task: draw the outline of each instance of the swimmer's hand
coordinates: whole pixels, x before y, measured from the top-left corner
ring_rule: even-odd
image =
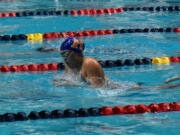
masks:
[[[75,84],[66,80],[62,79],[61,82],[58,83],[59,80],[53,80],[53,85],[56,87],[62,86],[66,86],[79,87],[81,85]],[[63,80],[63,81],[62,82],[62,80]]]
[[[63,86],[70,86],[71,84],[67,82],[64,82],[60,83],[54,83],[52,84],[56,87]]]
[[[104,86],[100,85],[92,85],[87,88],[102,88]]]
[[[54,83],[52,84],[56,87],[62,86],[66,86],[79,87],[81,85],[74,84],[67,82],[64,82],[60,83]]]

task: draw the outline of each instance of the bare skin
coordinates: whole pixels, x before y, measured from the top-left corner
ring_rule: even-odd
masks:
[[[95,59],[88,57],[83,57],[83,55],[72,51],[62,51],[61,54],[62,55],[65,62],[65,72],[67,73],[71,71],[72,72],[75,74],[78,73],[80,73],[83,79],[87,82],[91,84],[90,88],[98,88],[103,86],[104,82],[106,79],[104,72],[101,66]],[[65,85],[60,83],[58,84],[54,84],[54,86],[60,86]],[[68,56],[63,56],[63,55],[68,52],[69,53]]]
[[[178,87],[180,86],[180,83],[175,83],[166,85],[162,86],[164,85],[152,86],[136,86],[129,89],[127,90],[131,90],[144,89],[155,88],[164,89],[168,89]]]
[[[180,79],[180,77],[176,76],[172,78],[170,78],[168,79],[163,82],[163,83],[167,83],[178,80]]]

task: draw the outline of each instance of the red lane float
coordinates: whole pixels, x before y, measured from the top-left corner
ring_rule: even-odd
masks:
[[[45,63],[43,64],[38,64],[40,65],[35,64],[25,65],[26,64],[22,65],[12,65],[9,67],[5,65],[1,66],[0,71],[1,72],[12,72],[27,71],[43,71],[54,70],[58,70],[58,64],[54,63],[47,64]]]
[[[58,64],[54,63],[50,63],[49,65],[48,63],[48,69],[51,70],[58,70]]]
[[[52,32],[51,35],[51,37],[56,38],[60,38],[60,35],[56,32]]]
[[[165,111],[163,112],[168,111],[170,110],[170,106],[169,103],[160,103],[159,106],[160,111],[162,112]]]
[[[124,12],[123,8],[117,8],[117,12]]]
[[[68,36],[66,32],[60,32],[60,37],[64,37]]]
[[[43,36],[44,39],[48,39],[52,38],[51,34],[49,33],[44,33]]]
[[[89,11],[90,15],[96,15],[97,13],[96,9],[90,9]]]
[[[88,31],[83,31],[83,35],[86,36],[91,36],[91,33]]]
[[[83,33],[84,32],[78,31],[75,33],[75,37],[80,37],[84,36]]]
[[[172,30],[175,32],[180,32],[180,28],[176,27]]]
[[[77,14],[76,10],[71,10],[70,13],[72,15],[77,15]]]
[[[140,104],[136,106],[136,113],[142,113],[149,112],[150,111],[148,107],[144,104]]]
[[[103,115],[112,115],[113,114],[113,110],[112,107],[108,106],[106,106],[101,108],[100,109],[100,114]]]
[[[126,107],[125,105],[123,109],[125,114],[132,114],[136,113],[136,109],[135,105],[127,105]]]
[[[97,30],[94,30],[90,31],[90,33],[93,37],[94,36],[98,35],[98,31]]]
[[[123,114],[123,107],[119,106],[115,106],[113,109],[113,114]]]
[[[9,67],[9,70],[12,72],[18,72],[19,71],[19,67],[17,65],[13,65]]]
[[[180,61],[179,57],[175,56],[171,56],[173,57],[170,57],[170,62],[180,62]]]
[[[70,31],[66,32],[66,35],[70,37],[75,37],[76,36],[74,32]]]
[[[4,11],[1,15],[1,17],[8,17],[10,16],[6,13]]]
[[[83,10],[78,10],[77,14],[82,15],[84,15],[85,14]]]
[[[123,107],[119,106],[116,106],[113,108],[109,106],[105,106],[100,108],[100,114],[103,115],[110,115],[127,114],[135,114],[151,112],[153,113],[164,112],[176,111],[180,111],[180,102],[174,102],[170,103],[158,103],[160,104],[154,103],[149,104],[151,105],[146,106],[145,104],[133,105],[127,105]]]
[[[169,104],[171,112],[172,111],[180,111],[180,102],[173,102]]]
[[[19,71],[29,71],[29,69],[28,65],[22,64],[24,65],[20,65],[19,67]]]
[[[49,69],[48,64],[42,64],[38,65],[38,71],[48,71]]]
[[[83,10],[85,15],[90,15],[90,10],[86,9]]]
[[[151,104],[147,107],[151,110],[150,111],[154,113],[155,112],[159,112],[160,109],[158,104],[153,103]]]
[[[111,10],[107,8],[105,10],[104,8],[104,13],[109,14],[111,13]]]
[[[98,35],[105,35],[105,31],[103,30],[98,30]]]
[[[112,13],[117,13],[117,9],[115,8],[111,8],[110,11]]]
[[[113,30],[105,30],[105,34],[113,34]]]
[[[9,67],[5,65],[4,64],[1,68],[1,72],[10,72]]]
[[[14,12],[10,12],[9,15],[9,17],[15,17],[16,16]]]
[[[102,9],[98,9],[97,12],[97,14],[104,14],[104,11]]]

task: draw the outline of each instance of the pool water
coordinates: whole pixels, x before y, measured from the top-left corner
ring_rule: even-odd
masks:
[[[89,85],[84,82],[77,80],[73,82],[82,85],[78,87],[54,87],[52,84],[53,79],[64,77],[62,71],[23,72],[13,73],[0,73],[0,113],[13,112],[26,112],[27,114],[32,111],[51,110],[59,109],[64,110],[70,108],[74,109],[107,106],[114,106],[119,105],[123,106],[131,104],[136,105],[143,103],[144,104],[167,102],[180,101],[180,93],[179,88],[164,89],[148,88],[149,89],[133,90],[129,91],[128,88],[136,82],[144,82],[143,86],[147,86],[162,85],[162,81],[174,76],[180,76],[180,64],[171,64],[167,65],[154,65],[128,66],[108,68],[104,68],[104,72],[109,79],[125,87],[112,87],[97,89],[88,88]],[[50,134],[54,135],[59,134],[80,134],[84,135],[89,134],[96,135],[103,134],[108,135],[115,134],[132,135],[130,134],[145,135],[153,135],[158,134],[167,135],[180,133],[179,124],[180,112],[166,112],[164,113],[150,113],[140,114],[93,117],[60,119],[34,120],[22,122],[5,122],[0,124],[1,135],[43,134],[42,135]],[[21,34],[70,31],[97,30],[96,29],[146,28],[160,27],[164,28],[171,27],[180,27],[180,12],[176,11],[172,12],[158,12],[133,11],[108,15],[86,16],[43,16],[4,18],[0,18],[0,31],[5,31],[1,35],[10,34]],[[131,59],[147,57],[151,58],[167,56],[167,57],[180,55],[175,51],[180,50],[180,38],[178,33],[131,33],[127,34],[119,34],[100,36],[86,37],[82,37],[86,45],[85,56],[96,58],[98,60],[104,60]],[[120,7],[157,6],[180,6],[179,0],[168,1],[168,0],[139,0],[119,1],[103,0],[100,2],[97,0],[53,0],[40,1],[34,0],[13,0],[15,1],[0,2],[0,12],[9,11],[24,11],[29,10],[34,11],[38,10],[65,9],[72,10],[70,9],[101,8]],[[64,39],[36,41],[0,41],[0,54],[6,53],[25,52],[35,52],[38,47],[51,48],[58,48]],[[0,65],[12,65],[48,63],[55,62],[55,63],[64,62],[59,53],[40,53],[35,55],[24,55],[0,56]],[[66,80],[71,77],[65,76]]]

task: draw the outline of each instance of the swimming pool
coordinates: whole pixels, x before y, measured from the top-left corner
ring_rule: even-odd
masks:
[[[80,87],[53,87],[52,80],[62,76],[63,71],[20,72],[10,73],[0,73],[0,95],[1,99],[0,106],[0,114],[8,112],[24,112],[28,113],[32,111],[51,110],[59,109],[64,110],[70,108],[74,109],[107,106],[114,106],[119,105],[123,106],[131,104],[136,105],[143,103],[144,104],[179,101],[179,88],[167,89],[145,89],[129,91],[126,89],[135,82],[144,82],[144,86],[159,85],[166,79],[180,74],[179,64],[174,63],[167,65],[152,65],[128,66],[108,68],[104,68],[105,74],[112,80],[119,83],[123,83],[125,87],[108,88],[100,89],[90,89],[86,83],[79,81],[74,82],[82,84]],[[59,119],[31,120],[27,121],[7,122],[0,123],[1,134],[57,134],[146,134],[150,135],[159,133],[164,135],[175,134],[179,134],[179,112],[165,112],[163,113],[151,113],[127,115],[104,116],[98,117],[90,117]],[[180,12],[176,11],[172,12],[164,11],[157,12],[137,11],[132,11],[108,15],[86,16],[37,16],[6,18],[0,18],[1,31],[6,31],[1,35],[10,34],[20,34],[71,31],[77,31],[103,29],[110,29],[147,28],[160,27],[164,28],[171,27],[180,27],[179,20],[180,16]],[[124,34],[120,34],[86,37],[80,37],[85,41],[86,45],[85,55],[101,60],[132,59],[146,57],[180,56],[175,51],[179,50],[180,39],[178,33],[128,33]],[[100,2],[91,0],[79,1],[72,0],[39,2],[25,0],[27,1],[1,2],[0,5],[1,12],[8,11],[22,11],[29,10],[34,11],[40,9],[63,9],[64,10],[92,8],[130,7],[147,6],[163,6],[180,6],[177,0],[169,2],[164,0],[132,1],[105,1]],[[39,42],[27,41],[0,41],[0,53],[26,52],[33,51],[39,47],[50,48],[58,48],[63,39],[51,40],[44,40]],[[57,53],[52,53],[48,54],[24,55],[5,56],[1,56],[0,65],[12,65],[49,63],[54,62],[56,63],[63,62],[62,57]]]

